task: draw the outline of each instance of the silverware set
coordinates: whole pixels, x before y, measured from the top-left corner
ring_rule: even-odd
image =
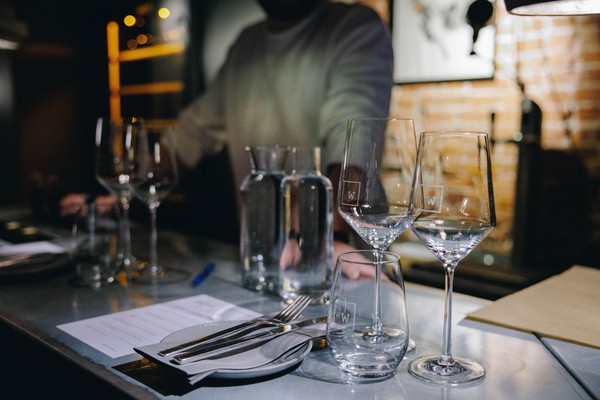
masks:
[[[300,296],[275,315],[264,315],[218,332],[161,350],[157,354],[164,357],[175,354],[173,361],[179,363],[184,363],[192,361],[194,357],[215,350],[250,342],[256,339],[263,339],[267,340],[281,334],[300,329],[300,328],[326,321],[326,317],[322,317],[298,322],[294,322],[311,302],[311,298],[307,296]]]

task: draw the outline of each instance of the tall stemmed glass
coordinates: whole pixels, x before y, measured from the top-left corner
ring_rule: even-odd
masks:
[[[483,379],[485,375],[485,369],[474,361],[468,359],[453,357],[451,351],[451,326],[453,279],[456,265],[476,246],[490,234],[496,225],[489,140],[487,133],[473,132],[423,132],[420,136],[410,207],[410,221],[411,229],[430,251],[442,262],[445,272],[445,300],[442,354],[417,358],[410,362],[408,370],[413,376],[428,382],[449,385],[456,385],[473,382]]]
[[[158,265],[157,232],[157,210],[163,200],[178,182],[179,176],[172,141],[172,130],[171,126],[151,125],[146,125],[145,129],[137,140],[134,159],[135,163],[135,174],[131,181],[131,185],[135,195],[147,204],[151,219],[150,250],[149,262],[133,280],[140,282],[152,283],[165,282],[175,282],[187,278],[187,272]]]
[[[338,210],[343,219],[372,247],[376,257],[382,258],[381,254],[408,226],[408,211],[410,192],[416,154],[416,137],[413,119],[377,118],[361,118],[348,120],[345,149],[337,201]],[[376,271],[373,324],[371,335],[375,337],[384,335],[381,320],[381,271]],[[388,147],[384,153],[391,158],[383,163],[384,146]],[[377,262],[378,267],[383,263]]]
[[[96,179],[111,192],[118,196],[119,249],[117,257],[117,267],[130,278],[137,265],[137,261],[131,252],[131,243],[129,213],[130,203],[133,193],[129,184],[133,170],[133,150],[130,145],[132,137],[135,137],[142,128],[142,122],[139,118],[132,117],[113,120],[108,118],[98,118],[96,126],[96,136],[95,140],[96,150]]]

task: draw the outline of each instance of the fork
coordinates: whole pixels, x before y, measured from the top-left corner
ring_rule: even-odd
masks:
[[[164,357],[185,349],[191,348],[205,343],[209,343],[225,337],[232,339],[245,336],[244,335],[267,326],[275,326],[291,322],[300,315],[303,310],[309,305],[312,300],[311,296],[301,295],[277,314],[274,316],[264,315],[257,318],[214,333],[204,337],[194,339],[190,341],[162,350],[157,354]]]

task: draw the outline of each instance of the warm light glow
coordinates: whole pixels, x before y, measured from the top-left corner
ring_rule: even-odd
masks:
[[[123,21],[126,26],[130,27],[134,26],[136,22],[136,18],[132,15],[128,15],[124,17]]]
[[[165,19],[169,17],[170,15],[170,11],[168,8],[164,7],[158,10],[158,16],[163,19]]]
[[[119,47],[119,25],[114,21],[112,21],[107,24],[107,41],[108,65],[109,89],[110,95],[109,99],[110,115],[113,120],[120,116],[121,110],[121,102],[119,93],[120,85],[120,75],[119,60],[120,56]]]
[[[148,37],[144,34],[138,34],[136,40],[137,38],[137,43],[139,43],[141,45],[147,44],[148,40]]]
[[[129,39],[127,42],[127,48],[129,49],[133,49],[137,48],[139,42],[133,39]]]
[[[119,28],[117,22],[112,21],[107,24],[107,44],[108,56],[109,62],[118,63],[119,53],[119,49],[118,45],[119,41]]]
[[[181,36],[179,31],[174,29],[166,32],[165,32],[164,36],[167,41],[175,41],[179,39],[180,37]]]
[[[158,82],[142,84],[128,85],[122,86],[120,89],[120,95],[141,95],[148,94],[171,93],[176,93],[184,91],[184,86],[183,82],[177,81],[171,82]]]
[[[139,48],[135,51],[124,51],[119,54],[119,61],[124,62],[134,61],[156,57],[169,55],[180,54],[184,52],[185,48],[183,44],[179,43],[175,43],[171,44],[157,45],[150,47]]]
[[[153,8],[153,7],[151,4],[147,3],[142,3],[136,7],[136,13],[139,15],[146,15],[150,14]]]

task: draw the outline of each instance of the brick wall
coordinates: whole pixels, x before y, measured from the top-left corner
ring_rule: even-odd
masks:
[[[600,266],[600,16],[554,17],[521,17],[508,14],[501,0],[495,1],[496,48],[496,72],[493,80],[395,85],[391,114],[414,117],[418,130],[459,129],[482,130],[493,133],[495,143],[493,150],[494,181],[497,204],[498,227],[484,245],[492,249],[507,253],[511,252],[518,151],[518,146],[514,141],[520,131],[521,91],[516,82],[517,64],[526,95],[539,105],[543,113],[539,191],[538,226],[535,230],[537,259],[540,264],[549,262],[565,266],[576,263]],[[364,4],[372,6],[385,20],[389,22],[389,0],[364,0]],[[492,124],[491,113],[495,116]]]

